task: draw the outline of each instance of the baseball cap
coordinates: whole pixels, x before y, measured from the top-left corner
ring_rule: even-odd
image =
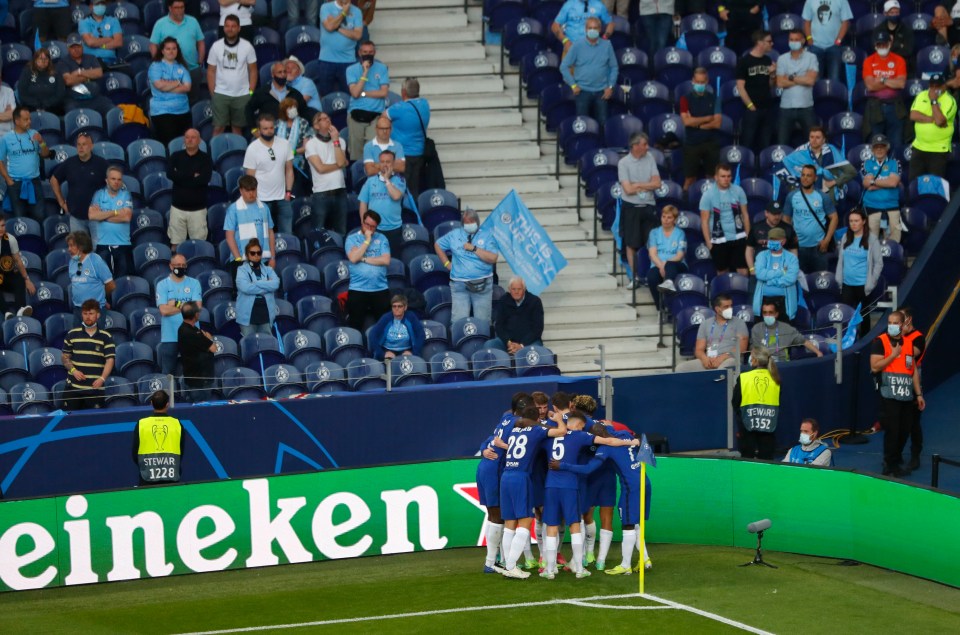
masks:
[[[940,73],[932,73],[929,78],[929,85],[943,85],[945,82],[944,74]]]
[[[781,203],[777,201],[773,201],[766,207],[766,211],[770,212],[771,214],[778,215],[783,213],[783,211]]]
[[[778,240],[782,240],[786,238],[786,234],[785,230],[781,227],[775,227],[770,229],[768,233],[768,239]]]
[[[901,8],[898,0],[886,0],[883,6],[884,13],[892,9],[897,8],[897,9]]]
[[[78,33],[71,33],[67,38],[66,42],[68,47],[76,45],[83,45],[83,41],[81,37]]]
[[[877,32],[874,37],[874,43],[877,44],[884,43],[888,43],[892,42],[892,38],[887,28]]]
[[[890,145],[889,139],[883,134],[876,134],[871,139],[870,145],[873,146],[881,145],[889,147]]]

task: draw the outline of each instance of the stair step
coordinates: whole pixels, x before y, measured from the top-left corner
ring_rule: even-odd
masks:
[[[521,197],[524,203],[530,210],[566,208],[575,207],[576,199],[576,194],[565,190],[560,192],[531,194]],[[471,196],[463,196],[464,202],[480,212],[489,212],[502,200],[505,194],[495,193],[497,194],[485,193]]]
[[[563,310],[571,308],[583,308],[585,298],[579,297],[575,294],[553,293],[551,288],[542,295],[541,299],[545,310]],[[625,304],[630,300],[622,291],[615,289],[598,291],[591,294],[589,300],[592,306],[606,306],[614,304]]]
[[[436,62],[474,60],[486,60],[486,52],[481,44],[474,42],[459,43],[425,44],[397,45],[391,46],[382,56],[385,62],[391,63]]]
[[[418,44],[424,41],[423,33],[415,29],[410,30],[389,28],[376,28],[380,22],[378,9],[377,18],[369,31],[371,38],[377,45],[379,55],[389,61],[389,47],[395,45],[403,45]],[[431,34],[430,43],[453,43],[470,42],[475,43],[479,42],[481,36],[478,28],[459,28],[443,29]],[[391,64],[390,71],[393,76],[394,69]]]
[[[577,311],[555,312],[545,312],[545,325],[574,325],[578,324],[591,325],[596,323],[624,321],[636,316],[635,310],[629,305],[617,305],[605,306],[602,311]]]
[[[436,77],[482,75],[488,75],[497,72],[496,65],[487,60],[471,61],[452,61],[442,64],[425,64],[418,62],[403,62],[389,65],[390,76],[396,80],[401,80],[407,77],[417,77],[422,80],[426,77]],[[429,97],[428,93],[422,92],[422,96]],[[422,38],[422,35],[418,34],[414,37]]]
[[[655,352],[645,354],[619,355],[605,355],[605,367],[606,371],[631,370],[640,368],[655,369],[669,369],[672,365],[672,359],[669,353]],[[560,371],[563,375],[576,373],[591,374],[597,374],[601,369],[598,356],[595,361],[579,361],[575,360],[568,362],[558,357]]]
[[[519,194],[534,193],[555,192],[559,190],[559,185],[553,177],[541,176],[516,179],[496,178],[462,179],[452,179],[447,181],[447,189],[456,193],[463,198],[475,195],[487,194],[500,195],[501,199],[512,190],[516,190]]]
[[[453,0],[380,0],[375,15],[374,25],[376,25],[383,15],[392,15],[393,11],[404,10],[412,10],[424,8],[458,8],[462,11],[464,3]]]
[[[549,175],[549,168],[538,161],[525,161],[505,160],[491,163],[489,159],[485,162],[476,161],[466,162],[444,162],[444,175],[446,179],[471,178],[481,174],[485,177],[494,177],[540,175]],[[440,149],[441,158],[448,156]],[[450,155],[455,156],[463,156],[455,154],[451,148]]]
[[[420,79],[421,94],[429,96],[431,107],[437,97],[445,95],[458,96],[460,101],[472,102],[473,97],[466,98],[462,95],[482,93],[495,93],[500,96],[504,97],[503,83],[499,76],[488,73],[488,75],[431,77]]]
[[[422,39],[433,38],[434,34],[439,34],[446,30],[452,30],[467,27],[468,23],[466,13],[461,8],[424,8],[392,10],[378,8],[375,14],[375,18],[371,26],[371,39],[375,40],[376,34],[392,31],[420,32]]]
[[[616,281],[610,276],[603,274],[599,274],[580,276],[563,276],[567,269],[563,269],[558,275],[551,284],[548,290],[553,293],[584,292],[593,292],[600,289],[616,289]],[[627,318],[621,318],[621,320],[635,319],[635,316]],[[504,279],[502,275],[499,278]]]
[[[516,109],[504,108],[497,109],[480,109],[453,111],[444,111],[432,113],[429,127],[431,134],[438,129],[451,129],[497,127],[513,127],[522,125],[521,114]]]
[[[460,111],[479,108],[513,108],[517,102],[515,96],[499,92],[481,92],[474,94],[449,94],[429,97],[431,112],[450,111]],[[431,93],[424,92],[425,96]]]
[[[500,176],[496,174],[487,174],[486,165],[477,165],[478,162],[504,162],[518,160],[524,160],[528,162],[537,162],[540,158],[539,149],[536,144],[529,141],[516,141],[512,142],[486,143],[472,144],[467,151],[458,145],[445,145],[438,148],[444,167],[455,163],[471,165],[474,169],[470,178],[493,176]]]
[[[600,342],[607,341],[607,351],[616,346],[621,339],[637,337],[651,337],[656,338],[658,334],[658,328],[656,323],[645,323],[634,320],[619,322],[614,322],[598,324],[586,331],[580,326],[573,326],[561,324],[552,325],[544,330],[543,338],[545,342],[555,342],[570,339],[579,339],[588,335]],[[672,331],[664,325],[665,343],[669,344],[669,336]],[[554,285],[550,285],[551,292]],[[551,295],[546,292],[544,296]]]
[[[573,358],[586,358],[599,357],[600,352],[597,346],[598,342],[594,339],[576,339],[551,342],[553,346],[548,347],[557,355],[563,355],[567,357],[567,361]],[[658,351],[656,338],[622,338],[617,341],[614,354],[622,356],[634,354],[654,353]],[[606,357],[610,357],[612,352],[611,347],[605,347]]]
[[[535,132],[519,126],[488,127],[449,129],[443,129],[435,130],[432,119],[429,128],[429,134],[440,147],[448,144],[453,145],[471,144],[469,148],[462,149],[472,149],[473,144],[481,143],[515,141],[530,141],[535,139]]]

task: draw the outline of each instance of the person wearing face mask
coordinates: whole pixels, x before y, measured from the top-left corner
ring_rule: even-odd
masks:
[[[301,93],[307,105],[308,111],[299,113],[309,119],[313,113],[322,110],[322,106],[319,92],[316,85],[312,79],[305,75],[305,65],[295,56],[291,56],[284,61],[287,78],[287,84]]]
[[[223,134],[228,126],[234,134],[242,134],[244,127],[248,125],[246,114],[246,107],[251,97],[251,93],[257,86],[258,72],[256,54],[252,44],[240,36],[240,19],[234,15],[228,15],[223,20],[224,37],[213,43],[207,58],[207,84],[211,91],[211,107],[213,115],[213,135]]]
[[[198,302],[186,302],[180,309],[182,320],[177,332],[177,344],[183,367],[183,378],[188,394],[188,399],[194,403],[210,400],[214,379],[214,357],[217,350],[217,344],[209,333],[200,329],[199,320],[201,308]]]
[[[275,118],[268,114],[261,114],[258,118],[258,137],[251,142],[244,156],[243,167],[246,175],[255,177],[258,185],[257,199],[269,208],[273,223],[278,233],[291,235],[293,228],[292,190],[294,184],[293,151],[286,139],[275,136]]]
[[[313,124],[315,136],[307,140],[305,156],[310,168],[312,179],[311,218],[314,230],[328,229],[345,236],[347,217],[347,201],[344,169],[348,164],[344,150],[344,143],[340,140],[339,132],[333,124],[328,114],[320,112],[314,115]]]
[[[280,104],[280,115],[277,119],[275,128],[276,136],[287,141],[293,153],[293,165],[295,169],[295,178],[304,173],[306,142],[314,136],[314,131],[304,113],[300,111],[295,100],[287,97]]]
[[[173,373],[176,367],[178,352],[178,330],[183,321],[181,309],[186,302],[194,301],[202,309],[201,288],[197,279],[187,276],[187,258],[182,254],[174,254],[170,261],[170,275],[156,284],[156,303],[161,315],[161,342],[158,350],[161,373],[165,375]]]
[[[929,88],[917,94],[910,108],[910,119],[914,122],[915,138],[910,159],[909,172],[915,178],[926,174],[945,177],[947,161],[950,153],[957,111],[957,104],[953,97],[945,88],[945,78],[941,73],[934,73],[929,80]]]
[[[780,202],[772,201],[766,205],[763,222],[753,223],[747,239],[745,254],[748,270],[751,275],[755,274],[755,265],[756,255],[767,248],[768,233],[775,227],[780,227],[785,233],[785,238],[782,242],[782,248],[797,256],[798,250],[798,241],[796,233],[792,225],[783,222],[783,208]]]
[[[103,407],[104,386],[114,367],[115,359],[115,345],[109,332],[99,327],[98,322],[100,318],[100,303],[94,299],[87,299],[78,310],[82,317],[77,327],[69,331],[65,336],[61,357],[62,363],[67,372],[66,387],[64,394],[65,409],[72,411]]]
[[[106,0],[90,0],[90,15],[80,20],[77,25],[77,30],[83,41],[83,54],[95,56],[106,64],[114,64],[117,60],[117,50],[123,46],[123,33],[121,24],[116,17],[107,15],[107,5]]]
[[[759,314],[762,304],[771,301],[777,302],[791,320],[796,316],[798,304],[798,293],[797,282],[800,269],[798,257],[785,249],[786,232],[780,227],[775,227],[768,232],[767,248],[757,255],[755,261],[756,284],[753,303],[754,315]]]
[[[834,466],[832,450],[819,439],[819,424],[814,418],[804,418],[800,427],[799,444],[789,450],[782,462],[787,463],[806,465]]]
[[[866,231],[866,215],[861,209],[852,209],[848,216],[848,229],[837,249],[838,255],[836,270],[836,279],[841,285],[841,302],[851,307],[859,306],[866,308],[866,299],[872,292],[879,281],[883,265],[880,239]],[[863,337],[869,330],[869,321],[864,310],[864,320],[861,324],[859,333]]]
[[[348,152],[351,160],[362,159],[364,143],[373,137],[375,122],[385,109],[390,83],[388,66],[376,59],[376,47],[372,41],[364,41],[359,48],[359,61],[345,69],[351,97],[348,108]]]
[[[780,407],[781,380],[775,359],[766,348],[753,348],[750,357],[751,368],[738,376],[732,392],[731,402],[733,406],[734,416],[737,420],[737,435],[739,442],[741,458],[749,459],[773,460],[776,447],[775,433],[777,426]]]
[[[876,378],[879,391],[879,422],[884,432],[883,461],[882,474],[900,478],[909,474],[909,470],[902,467],[902,453],[912,426],[915,410],[921,412],[926,408],[921,385],[921,374],[916,364],[923,351],[916,346],[915,339],[905,337],[903,333],[904,315],[899,311],[892,311],[887,318],[887,330],[872,343],[870,359],[870,367]]]
[[[604,31],[604,38],[608,39],[613,32],[614,26],[611,16],[601,0],[566,0],[565,4],[559,10],[552,25],[551,30],[557,39],[563,43],[563,57],[567,54],[574,43],[584,38],[586,34],[587,20],[594,17],[601,21],[601,27]]]
[[[789,145],[795,128],[799,125],[803,138],[806,138],[816,119],[813,104],[813,87],[817,80],[820,72],[820,67],[816,56],[804,49],[806,37],[802,30],[797,29],[789,32],[788,38],[789,52],[778,56],[776,71],[776,87],[782,89],[777,132],[777,143],[781,145]]]
[[[904,314],[904,323],[902,329],[904,340],[912,342],[917,354],[915,362],[919,370],[926,348],[926,342],[924,334],[914,326],[914,315],[911,307],[905,306],[900,308],[900,312]],[[921,410],[917,407],[917,403],[915,400],[913,410],[909,436],[911,444],[911,459],[907,466],[908,470],[915,470],[919,468],[923,444],[923,433],[921,425]]]
[[[734,315],[732,298],[728,294],[720,293],[712,301],[715,316],[702,321],[698,329],[694,352],[696,358],[678,364],[675,372],[690,372],[737,367],[739,358],[747,349],[749,335],[746,326],[742,320]]]
[[[445,234],[434,245],[436,254],[450,271],[450,285],[452,301],[451,314],[451,324],[462,318],[470,317],[472,312],[473,317],[490,322],[492,314],[492,296],[494,267],[498,259],[498,247],[492,232],[480,228],[478,216],[475,210],[468,208],[462,213],[462,227]],[[447,252],[451,254],[448,259]]]
[[[246,261],[239,268],[236,275],[237,299],[236,305],[237,321],[243,337],[256,333],[271,334],[277,313],[275,294],[279,288],[280,280],[272,268],[262,262],[263,249],[258,239],[252,237],[245,247]]]
[[[89,219],[99,223],[96,232],[98,239],[96,251],[117,277],[135,274],[130,236],[130,223],[133,207],[131,195],[124,185],[122,168],[112,165],[106,172],[106,186],[94,194],[88,212]]]
[[[585,38],[573,42],[561,63],[560,69],[564,80],[571,88],[574,94],[577,116],[592,116],[602,126],[606,123],[608,112],[608,104],[618,77],[618,63],[610,40],[600,39],[601,29],[601,22],[599,18],[591,17],[586,20]]]
[[[761,307],[762,321],[758,321],[751,329],[750,340],[750,348],[765,347],[779,364],[791,359],[791,350],[796,347],[803,346],[811,353],[819,358],[823,356],[816,342],[807,339],[788,322],[780,320],[780,310],[777,302],[771,299],[763,302]]]
[[[907,115],[907,111],[901,95],[906,84],[907,72],[907,64],[903,57],[891,51],[892,39],[889,31],[881,30],[874,37],[876,52],[865,59],[862,74],[866,90],[867,100],[864,110],[864,135],[868,137],[874,134],[885,134],[891,141],[895,152],[903,144],[903,122]]]
[[[883,4],[883,12],[885,20],[875,27],[873,31],[873,36],[886,32],[892,39],[892,53],[900,56],[906,61],[908,69],[912,74],[916,56],[913,28],[911,24],[905,24],[902,19],[902,9],[898,0],[886,0]]]
[[[884,135],[876,135],[871,140],[872,156],[864,161],[861,172],[863,189],[862,200],[863,207],[868,216],[870,235],[880,238],[881,229],[886,240],[900,241],[901,234],[899,188],[901,181],[899,161],[890,156],[890,142]]]
[[[721,124],[720,103],[712,93],[707,91],[709,77],[706,68],[698,67],[693,71],[692,82],[692,92],[681,97],[679,101],[679,113],[685,128],[683,148],[684,193],[698,179],[707,177],[715,173],[718,162],[720,149],[718,131]]]
[[[271,71],[272,81],[257,88],[250,97],[247,103],[245,113],[248,124],[254,126],[250,132],[256,137],[259,133],[257,126],[260,115],[270,114],[274,119],[279,118],[281,110],[280,105],[285,98],[290,98],[296,101],[296,106],[298,114],[307,112],[307,107],[303,95],[297,90],[287,84],[286,72],[284,63],[279,61],[271,64]]]

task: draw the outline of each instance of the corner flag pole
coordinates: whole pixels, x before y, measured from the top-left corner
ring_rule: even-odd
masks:
[[[640,596],[644,594],[645,571],[644,553],[645,549],[645,515],[646,489],[645,485],[646,481],[646,463],[641,461],[640,490],[640,504],[639,533],[638,537],[639,543],[639,592]]]

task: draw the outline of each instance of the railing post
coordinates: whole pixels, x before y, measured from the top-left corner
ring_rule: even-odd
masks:
[[[835,333],[836,353],[834,366],[835,380],[837,385],[841,385],[843,377],[842,352],[842,324],[838,322],[839,323],[834,323]]]
[[[932,466],[931,487],[938,488],[939,484],[939,469],[941,458],[939,454],[933,454],[932,459]]]
[[[386,360],[386,391],[391,393],[392,389],[392,367],[391,360]]]

